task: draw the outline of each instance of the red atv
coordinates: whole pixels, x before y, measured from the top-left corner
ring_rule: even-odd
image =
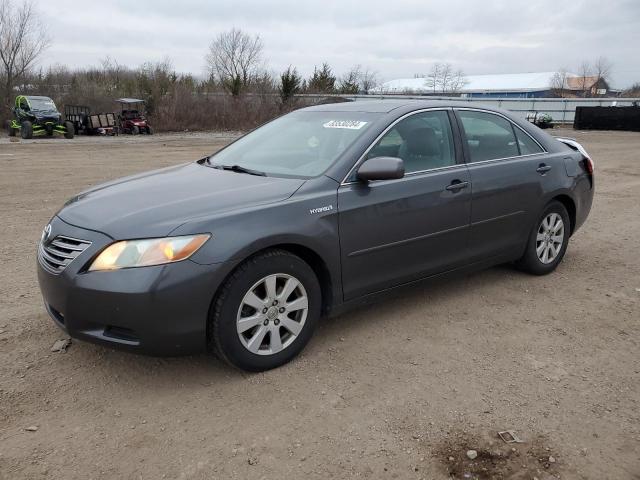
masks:
[[[122,98],[115,101],[121,105],[121,111],[118,116],[120,133],[123,133],[136,135],[140,133],[153,134],[153,130],[144,115],[144,100],[129,98]]]

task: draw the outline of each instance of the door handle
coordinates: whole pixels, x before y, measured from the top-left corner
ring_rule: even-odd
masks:
[[[467,181],[453,180],[450,185],[446,186],[446,190],[456,192],[464,188],[468,188],[469,182]]]
[[[547,165],[543,163],[541,163],[536,170],[536,171],[542,175],[546,174],[547,172],[551,170],[552,167]]]

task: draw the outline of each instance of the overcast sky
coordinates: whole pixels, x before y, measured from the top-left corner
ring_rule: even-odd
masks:
[[[134,67],[146,61],[158,61],[168,57],[178,71],[203,75],[208,45],[216,35],[235,26],[249,33],[260,35],[264,43],[265,65],[277,73],[291,64],[306,76],[325,60],[340,74],[356,63],[377,71],[381,80],[412,76],[416,73],[427,73],[432,62],[448,62],[468,74],[554,71],[562,67],[577,72],[582,61],[605,55],[614,65],[612,83],[617,87],[625,87],[640,79],[640,0],[579,1],[535,0],[468,1],[452,0],[392,0],[342,1],[324,0],[232,1],[162,0],[146,1],[116,0],[80,2],[76,0],[36,0],[37,5],[52,38],[52,45],[41,62],[45,66],[58,63],[76,67],[99,65],[101,59],[110,56],[122,64]]]

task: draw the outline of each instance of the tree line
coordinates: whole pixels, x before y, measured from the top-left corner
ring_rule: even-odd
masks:
[[[108,56],[96,67],[76,69],[60,66],[37,70],[36,65],[52,41],[38,14],[33,0],[0,0],[0,122],[10,118],[13,99],[18,94],[40,94],[52,97],[58,105],[88,105],[96,112],[115,111],[114,99],[121,97],[139,97],[146,101],[148,113],[157,130],[248,129],[287,111],[316,102],[319,98],[305,98],[303,94],[365,94],[379,83],[377,72],[357,64],[339,76],[326,61],[315,67],[313,73],[305,79],[293,65],[278,73],[269,70],[264,55],[264,44],[259,35],[253,35],[236,28],[218,34],[212,41],[205,55],[206,73],[204,78],[176,72],[169,59],[158,62],[145,63],[137,68],[126,67]],[[427,74],[415,75],[424,79],[425,85],[434,94],[456,94],[467,84],[464,73],[447,63],[435,63]],[[612,66],[603,58],[591,64],[583,63],[582,75],[585,80],[592,75],[607,79]],[[561,69],[552,81],[558,94],[562,95],[567,79],[566,70]],[[640,90],[636,84],[631,94]]]
[[[271,75],[264,65],[264,45],[259,35],[251,35],[235,27],[228,31],[220,33],[211,43],[205,58],[209,75],[209,84],[222,86],[232,96],[237,97],[244,93],[256,90],[278,92],[283,102],[287,102],[297,94],[304,93],[347,94],[367,93],[377,82],[377,73],[360,65],[355,65],[342,76],[337,76],[327,62],[323,63],[320,67],[316,66],[312,75],[305,80],[294,66],[290,66],[278,75]]]
[[[251,128],[289,110],[301,107],[318,100],[297,98],[298,94],[348,94],[365,93],[377,83],[377,74],[370,69],[355,65],[342,75],[337,75],[328,63],[317,66],[308,78],[303,78],[293,65],[277,75],[266,68],[263,43],[259,35],[251,35],[235,28],[219,34],[211,43],[205,57],[208,72],[205,78],[176,72],[169,59],[145,63],[136,69],[119,64],[116,59],[105,57],[97,67],[73,69],[63,66],[55,66],[44,69],[35,68],[36,62],[50,44],[50,37],[35,8],[33,0],[26,0],[18,5],[14,0],[3,0],[0,4],[0,120],[5,123],[10,117],[14,99],[17,94],[40,94],[52,97],[60,109],[65,105],[88,105],[95,112],[115,111],[114,99],[121,97],[139,97],[145,100],[148,114],[157,130],[242,129]]]

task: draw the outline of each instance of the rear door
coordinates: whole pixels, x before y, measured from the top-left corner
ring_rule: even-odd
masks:
[[[344,296],[347,300],[446,270],[461,264],[465,259],[471,208],[470,178],[456,144],[451,121],[452,113],[443,109],[414,113],[397,122],[370,149],[364,159],[380,156],[393,156],[402,158],[405,164],[405,178],[383,181],[359,182],[353,174],[340,187],[338,193],[339,219]]]
[[[472,184],[472,210],[469,248],[471,259],[476,260],[502,255],[512,255],[524,246],[531,228],[540,210],[543,193],[543,184],[552,167],[546,157],[546,153],[538,143],[519,127],[502,115],[492,112],[469,109],[455,109],[463,136],[466,159]]]

